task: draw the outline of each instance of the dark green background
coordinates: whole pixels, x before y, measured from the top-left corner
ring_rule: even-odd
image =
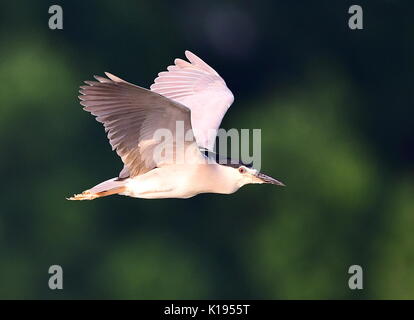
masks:
[[[320,299],[325,298],[414,298],[414,114],[413,110],[414,46],[414,7],[411,1],[227,1],[3,1],[0,7],[0,209],[0,298],[113,298],[117,299],[212,298]],[[78,103],[78,85],[107,70],[133,83],[149,87],[156,75],[177,57],[183,57],[187,48],[204,59],[222,75],[235,96],[235,102],[223,121],[223,128],[262,128],[262,171],[285,182],[286,189],[263,185],[246,186],[233,195],[200,195],[187,200],[145,200],[115,196],[88,202],[69,202],[64,199],[118,174],[123,164],[111,150],[102,127]],[[348,267],[355,263],[364,268],[364,290],[354,292],[348,288]],[[53,264],[62,265],[64,272],[64,291],[51,291],[48,287],[48,267]],[[357,3],[364,8],[364,30],[352,31],[348,28],[348,7]],[[60,3],[64,13],[64,30],[48,29],[48,7]]]

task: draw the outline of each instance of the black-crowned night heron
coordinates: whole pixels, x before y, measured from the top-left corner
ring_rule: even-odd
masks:
[[[68,200],[90,200],[108,195],[117,194],[140,198],[188,198],[201,193],[214,193],[229,194],[236,191],[245,184],[266,183],[284,186],[281,182],[259,172],[255,169],[240,162],[221,163],[216,161],[214,153],[209,151],[213,149],[218,128],[224,115],[234,100],[233,95],[217,72],[190,51],[184,52],[189,62],[179,59],[175,59],[175,65],[168,67],[168,71],[160,73],[149,90],[131,84],[109,73],[105,73],[108,78],[95,76],[96,81],[84,81],[87,85],[81,87],[79,98],[84,109],[96,116],[96,120],[103,123],[112,147],[122,159],[124,166],[118,177],[105,181],[82,193],[73,196]],[[163,140],[164,151],[159,156],[155,156],[162,140],[153,138],[159,129],[166,129],[172,133],[170,137]],[[184,138],[177,130],[177,123],[181,123],[184,132],[192,132],[196,140]]]

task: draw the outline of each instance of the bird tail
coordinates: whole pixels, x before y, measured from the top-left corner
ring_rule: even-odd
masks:
[[[120,181],[119,178],[114,178],[103,182],[95,186],[94,187],[79,194],[76,194],[72,197],[66,199],[69,200],[90,200],[115,194],[120,194],[126,190],[126,183],[125,179]]]

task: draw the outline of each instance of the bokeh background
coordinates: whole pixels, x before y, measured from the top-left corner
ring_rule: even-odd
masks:
[[[0,13],[0,299],[211,299],[234,298],[257,299],[414,299],[414,114],[413,110],[414,44],[414,4],[410,1],[207,1],[14,1],[2,2]],[[186,48],[198,54],[221,74],[235,95],[235,102],[223,121],[222,128],[262,128],[262,170],[286,183],[286,188],[261,185],[247,186],[230,196],[203,194],[187,200],[144,200],[115,196],[88,202],[69,202],[64,198],[117,175],[122,167],[120,159],[111,151],[102,126],[78,104],[78,86],[94,75],[109,71],[133,83],[149,87],[156,75],[177,57],[183,57]],[[353,4],[360,4],[364,11],[364,30],[351,31],[348,27],[348,7]],[[362,265],[364,272],[364,289],[353,291],[348,288],[348,267],[354,264]],[[64,290],[48,289],[48,267],[54,264],[62,265],[64,273]],[[64,30],[50,30],[48,8],[54,4],[62,5],[64,15]]]

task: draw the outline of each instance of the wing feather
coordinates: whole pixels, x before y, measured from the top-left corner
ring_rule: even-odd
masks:
[[[84,81],[87,85],[81,86],[79,100],[84,109],[96,117],[96,120],[103,124],[112,148],[121,158],[124,163],[124,168],[120,174],[120,178],[133,177],[144,173],[160,165],[154,157],[154,149],[161,141],[154,141],[154,134],[157,129],[164,128],[169,130],[173,135],[172,143],[175,147],[176,131],[176,121],[183,121],[185,133],[191,129],[191,117],[190,110],[178,102],[167,98],[157,93],[137,86],[127,82],[109,73],[105,73],[108,78],[95,76],[96,81]],[[184,142],[183,148],[191,146],[198,149],[195,142]],[[174,147],[173,151],[177,151]]]
[[[151,86],[151,90],[180,103],[191,109],[191,119],[195,137],[199,146],[211,150],[213,149],[218,128],[226,112],[233,102],[234,98],[232,93],[226,85],[225,81],[221,78],[217,72],[201,59],[189,51],[184,51],[189,62],[178,58],[174,60],[174,65],[166,67],[168,71],[160,72],[154,82]]]

